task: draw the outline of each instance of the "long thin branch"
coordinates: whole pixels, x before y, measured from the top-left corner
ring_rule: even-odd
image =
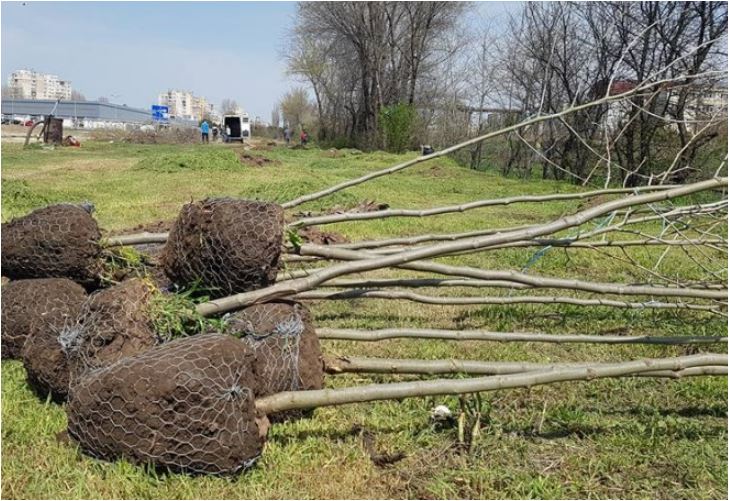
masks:
[[[340,300],[369,298],[378,299],[386,299],[407,300],[424,304],[443,305],[500,305],[523,304],[568,304],[578,306],[599,306],[632,309],[681,309],[703,311],[707,311],[718,314],[725,314],[719,309],[727,307],[725,303],[714,305],[708,305],[678,302],[659,302],[655,301],[637,302],[620,301],[609,299],[588,299],[568,297],[542,296],[470,297],[439,297],[423,295],[408,291],[394,291],[362,290],[356,289],[342,292],[310,291],[304,292],[290,296],[296,300]]]
[[[532,287],[566,289],[605,294],[628,295],[640,295],[678,297],[689,297],[709,299],[727,299],[727,291],[710,291],[676,287],[648,287],[606,283],[590,282],[572,279],[562,279],[550,277],[539,277],[515,271],[485,270],[467,267],[445,265],[438,263],[429,263],[412,262],[399,267],[419,271],[430,271],[450,275],[465,276],[471,278],[483,280],[496,280],[521,283]],[[369,252],[335,249],[325,246],[306,244],[301,246],[300,253],[304,255],[332,256],[341,259],[366,259],[377,256]]]
[[[591,362],[546,364],[542,363],[483,361],[450,359],[434,360],[386,358],[348,357],[324,358],[325,371],[330,374],[349,373],[400,374],[436,375],[449,374],[494,375],[513,374],[534,371],[557,370],[578,367],[598,367],[606,364]],[[677,377],[689,375],[727,375],[727,366],[708,365],[695,367],[681,371],[652,371],[638,375],[656,377]]]
[[[705,354],[661,359],[650,359],[602,365],[597,367],[580,367],[555,370],[536,371],[511,375],[496,376],[456,380],[452,379],[369,385],[347,388],[283,392],[256,400],[256,409],[267,414],[289,410],[348,404],[381,400],[395,400],[404,398],[443,395],[453,395],[541,385],[569,381],[587,381],[600,378],[628,376],[644,372],[659,371],[680,371],[688,368],[706,366],[727,366],[727,356],[720,354]]]
[[[727,343],[728,337],[690,336],[635,336],[601,335],[563,334],[493,332],[478,330],[460,330],[395,328],[365,331],[352,329],[318,328],[317,333],[320,339],[331,339],[370,342],[374,342],[393,339],[430,339],[464,341],[517,342],[566,343],[672,345]]]
[[[299,219],[289,224],[288,228],[301,228],[311,226],[363,220],[382,219],[393,217],[425,217],[450,213],[460,213],[470,210],[486,207],[508,205],[519,203],[587,199],[599,196],[613,194],[621,194],[648,191],[657,191],[675,188],[677,185],[656,185],[631,188],[621,188],[597,190],[586,192],[539,195],[526,195],[509,197],[498,199],[482,200],[463,204],[439,207],[424,210],[402,209],[391,209],[367,212],[347,212]]]
[[[420,243],[436,241],[453,241],[465,238],[503,233],[529,228],[535,225],[523,225],[514,227],[492,229],[450,234],[421,235],[412,237],[400,237],[387,239],[355,242],[354,243],[336,244],[329,247],[354,249],[377,248],[398,245],[414,245]],[[662,215],[652,215],[638,218],[628,219],[614,225],[590,232],[583,233],[573,239],[581,239],[613,231],[628,225],[639,224],[669,217],[681,216],[707,210],[713,211],[717,208],[711,203],[711,207],[704,205],[687,206],[674,209]],[[722,207],[727,204],[724,200]]]
[[[392,255],[334,265],[317,271],[306,277],[280,283],[264,289],[239,294],[199,304],[196,311],[204,316],[226,312],[253,304],[299,293],[311,289],[324,282],[342,275],[401,265],[413,261],[435,257],[445,254],[527,239],[531,239],[580,225],[590,220],[613,211],[641,204],[661,201],[727,185],[727,178],[715,178],[710,180],[691,184],[670,190],[628,197],[602,204],[552,222],[523,230],[439,244],[420,249],[412,250]]]
[[[143,233],[115,236],[104,238],[102,245],[106,247],[138,245],[144,244],[165,243],[169,235],[168,233],[155,233],[141,232]]]

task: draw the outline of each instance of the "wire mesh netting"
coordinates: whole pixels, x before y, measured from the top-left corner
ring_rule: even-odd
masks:
[[[139,353],[155,345],[158,341],[149,310],[149,302],[154,292],[154,287],[142,279],[133,278],[107,289],[94,292],[83,305],[76,322],[62,331],[58,340],[68,357],[71,376],[112,363],[122,358]]]
[[[67,279],[30,279],[12,281],[2,287],[2,358],[19,358],[28,339],[39,334],[53,331],[58,332],[64,327],[73,323],[86,296],[85,290],[79,285]]]
[[[69,204],[59,204],[36,210],[27,215],[2,224],[2,264],[3,274],[12,279],[37,278],[68,278],[88,287],[97,283],[101,267],[100,231],[96,222],[86,207]]]
[[[276,204],[227,198],[219,198],[186,204],[172,227],[163,255],[162,261],[166,274],[179,286],[196,285],[204,289],[214,298],[265,287],[273,283],[278,272],[283,232],[283,209]]]
[[[319,341],[312,323],[310,311],[300,303],[285,301],[279,301],[254,305],[225,317],[224,332],[235,337],[240,337],[243,343],[250,347],[255,355],[255,372],[259,383],[257,395],[263,396],[282,391],[321,389],[323,385],[323,364]],[[303,415],[299,410],[271,417],[273,421]]]
[[[124,457],[138,464],[150,463],[157,467],[187,473],[230,474],[240,472],[253,464],[262,451],[263,440],[257,424],[254,397],[253,353],[245,344],[229,336],[207,334],[176,340],[87,373],[75,381],[70,390],[68,408],[69,434],[86,453],[100,459],[112,460]]]

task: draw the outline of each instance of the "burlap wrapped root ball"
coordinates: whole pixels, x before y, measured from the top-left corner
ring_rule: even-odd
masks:
[[[69,435],[78,442],[84,452],[99,459],[112,460],[124,457],[137,464],[151,464],[159,468],[188,473],[229,474],[240,472],[250,466],[261,453],[264,439],[257,424],[252,385],[256,383],[252,369],[253,355],[249,348],[232,337],[215,334],[207,334],[175,340],[106,367],[89,372],[75,382],[71,389],[68,406]]]
[[[274,283],[279,266],[283,232],[283,208],[277,204],[226,198],[219,198],[186,204],[182,209],[170,232],[162,257],[165,272],[175,284],[182,286],[196,285],[205,289],[211,297],[219,297],[262,288]]]
[[[285,391],[322,389],[324,380],[323,363],[319,340],[313,325],[310,312],[304,305],[291,301],[276,301],[251,306],[225,317],[224,333],[240,338],[242,342],[251,348],[255,356],[254,371],[259,382],[257,397]],[[311,412],[297,410],[279,413],[269,416],[272,422],[304,416]]]
[[[134,277],[110,288],[94,292],[84,304],[79,315],[77,323],[64,331],[59,339],[68,355],[70,372],[73,377],[86,371],[108,365],[126,357],[140,353],[156,345],[159,341],[155,331],[150,304],[156,291],[152,284],[142,279]]]
[[[2,266],[3,274],[11,279],[50,278],[68,278],[87,287],[92,287],[97,284],[101,270],[101,248],[99,241],[101,236],[97,223],[86,208],[70,204],[58,204],[36,210],[27,215],[2,224]]]
[[[2,359],[17,359],[21,357],[23,348],[29,338],[41,333],[50,335],[57,334],[65,327],[72,324],[75,320],[81,305],[86,297],[86,292],[81,286],[67,279],[30,279],[13,281],[2,286],[2,329]]]

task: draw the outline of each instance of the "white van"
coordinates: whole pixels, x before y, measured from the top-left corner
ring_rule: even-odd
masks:
[[[247,113],[243,113],[239,114],[227,114],[223,116],[222,127],[223,138],[224,142],[240,141],[243,142],[251,136],[251,131],[249,117]]]

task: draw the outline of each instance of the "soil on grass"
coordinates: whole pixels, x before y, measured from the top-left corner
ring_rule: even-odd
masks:
[[[299,212],[293,215],[297,218],[309,217],[325,215],[349,213],[355,213],[372,212],[389,209],[389,204],[377,202],[373,200],[364,200],[352,207],[343,207],[339,205],[336,205],[322,212],[313,212],[309,211],[303,212]]]
[[[3,274],[12,279],[51,278],[68,278],[87,287],[96,287],[101,268],[99,239],[101,235],[96,221],[86,209],[76,205],[60,204],[36,210],[27,215],[2,224],[2,264]]]
[[[190,203],[184,206],[171,231],[162,256],[162,262],[165,272],[175,284],[184,287],[195,285],[204,290],[213,298],[262,288],[274,283],[278,271],[283,233],[283,208],[277,204],[227,198],[222,198]]]
[[[159,468],[189,473],[228,474],[236,473],[250,466],[262,452],[263,438],[259,432],[251,386],[256,381],[252,368],[253,354],[247,346],[232,337],[212,334],[176,340],[95,372],[81,379],[73,386],[68,403],[69,434],[87,454],[102,459],[113,460],[123,457],[137,464],[152,464]]]
[[[11,281],[2,287],[2,359],[16,359],[21,357],[23,348],[28,339],[41,335],[56,336],[64,327],[74,323],[86,296],[85,290],[79,285],[68,279],[29,279],[23,280]]]
[[[153,287],[141,279],[133,278],[107,289],[92,294],[84,304],[79,315],[79,321],[73,330],[68,331],[65,342],[69,348],[69,361],[72,377],[90,370],[111,364],[123,358],[137,354],[154,346],[158,341],[149,309],[149,303],[154,291]]]
[[[328,245],[339,244],[348,242],[348,239],[341,234],[336,232],[324,231],[315,226],[310,226],[298,230],[298,234],[304,242],[321,245]]]
[[[255,167],[265,167],[275,165],[281,163],[276,161],[262,156],[252,155],[246,152],[239,152],[238,155],[240,163],[244,165]]]

